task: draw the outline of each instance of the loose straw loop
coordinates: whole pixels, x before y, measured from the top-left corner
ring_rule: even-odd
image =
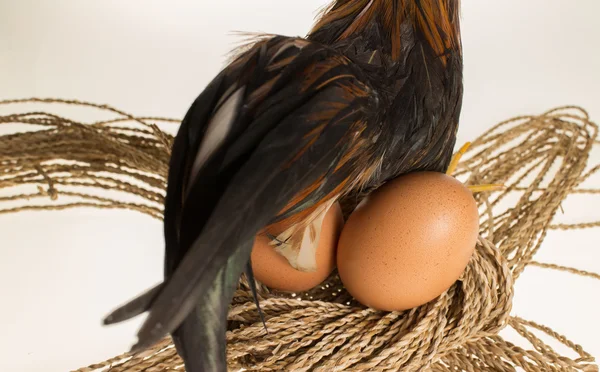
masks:
[[[259,283],[259,294],[269,332],[265,333],[252,298],[248,282],[242,278],[230,309],[227,353],[230,367],[258,371],[513,371],[519,368],[526,371],[599,371],[594,359],[578,345],[548,327],[511,315],[514,282],[528,265],[554,269],[598,279],[600,275],[555,264],[532,261],[550,229],[577,229],[597,227],[599,222],[588,222],[572,225],[554,222],[555,216],[568,195],[587,192],[592,197],[600,191],[582,185],[600,166],[587,168],[590,151],[597,142],[597,126],[590,121],[586,111],[573,105],[554,109],[538,116],[522,116],[502,122],[474,140],[454,173],[471,184],[504,184],[504,189],[476,196],[481,214],[481,230],[475,253],[461,278],[446,292],[430,303],[405,312],[381,312],[366,308],[352,299],[335,273],[317,288],[305,293],[285,294],[272,291]],[[30,125],[30,130],[0,136],[0,213],[13,213],[25,210],[58,210],[76,207],[129,209],[161,220],[172,136],[160,130],[156,123],[172,123],[177,119],[138,117],[108,106],[79,101],[54,99],[0,100],[0,109],[26,104],[62,104],[103,111],[117,117],[86,123],[43,111],[12,113],[0,116],[0,131],[4,123]],[[152,372],[182,369],[182,363],[168,338],[143,353],[135,355],[126,354],[77,370],[81,372]],[[529,346],[520,348],[498,335],[506,327],[513,328]],[[540,334],[556,339],[573,351],[572,355],[560,355],[541,339]]]

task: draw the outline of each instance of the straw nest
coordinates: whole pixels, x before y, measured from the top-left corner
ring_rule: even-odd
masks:
[[[418,308],[402,312],[383,312],[363,307],[351,299],[335,273],[320,286],[307,293],[287,294],[277,293],[259,284],[259,293],[269,332],[265,333],[245,279],[241,280],[229,312],[228,358],[231,369],[242,368],[259,371],[514,371],[598,371],[594,358],[577,345],[548,327],[510,315],[514,282],[528,265],[542,266],[597,278],[597,274],[533,260],[549,230],[599,227],[599,222],[570,225],[553,224],[553,217],[571,193],[598,193],[598,190],[584,189],[579,186],[600,168],[586,166],[590,152],[597,143],[597,129],[583,109],[576,107],[561,107],[536,116],[521,116],[498,124],[475,140],[454,175],[469,184],[503,183],[508,187],[503,191],[477,195],[481,229],[476,251],[460,280],[437,299]],[[87,123],[41,111],[22,112],[0,116],[0,124],[28,124],[31,130],[5,131],[0,141],[0,213],[12,213],[24,210],[56,210],[77,207],[131,209],[161,220],[170,149],[174,137],[157,127],[175,119],[135,117],[107,106],[75,101],[30,99],[3,101],[0,105],[17,108],[22,103],[41,105],[48,103],[80,106],[88,110],[101,110],[111,115],[110,119]],[[168,338],[139,355],[124,354],[105,362],[82,368],[76,372],[164,371],[181,369],[182,363]],[[530,346],[519,347],[498,335],[506,327],[512,327]],[[572,349],[572,355],[560,355],[543,341],[542,337],[551,337]]]

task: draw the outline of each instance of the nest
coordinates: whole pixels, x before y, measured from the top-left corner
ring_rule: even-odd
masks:
[[[347,293],[335,272],[320,286],[306,293],[285,294],[272,291],[259,283],[259,294],[269,333],[262,326],[246,280],[242,278],[230,309],[227,353],[230,368],[260,371],[527,371],[599,371],[594,358],[579,346],[546,326],[510,315],[514,282],[529,264],[566,271],[599,279],[600,275],[553,264],[540,263],[533,260],[549,230],[600,227],[599,221],[573,225],[553,224],[553,219],[565,198],[574,193],[599,193],[580,185],[600,168],[586,166],[590,152],[597,143],[597,127],[582,108],[561,107],[536,116],[521,116],[498,124],[475,140],[454,175],[469,184],[506,184],[506,190],[476,196],[480,211],[480,235],[475,253],[461,278],[447,291],[430,303],[405,312],[382,312],[361,306]],[[111,118],[87,124],[39,110],[0,116],[0,124],[29,124],[32,130],[5,133],[0,143],[0,213],[80,207],[131,209],[161,220],[170,149],[174,138],[156,124],[179,121],[172,119],[135,117],[110,107],[75,101],[30,99],[0,102],[1,105],[60,103],[105,111]],[[138,355],[123,354],[105,362],[82,368],[76,372],[105,372],[182,370],[182,362],[168,338],[159,344]],[[506,327],[512,327],[529,347],[519,347],[498,335]],[[560,355],[547,345],[543,338],[552,338],[572,349],[572,355]]]

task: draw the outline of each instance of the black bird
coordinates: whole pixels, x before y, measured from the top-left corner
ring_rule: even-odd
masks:
[[[245,271],[251,277],[250,254],[256,234],[273,234],[275,249],[300,270],[315,270],[314,254],[298,253],[314,253],[323,217],[334,201],[360,193],[367,193],[399,175],[414,171],[447,171],[454,148],[463,94],[462,57],[459,21],[459,0],[336,0],[323,13],[307,37],[264,36],[239,54],[204,90],[192,104],[184,119],[174,142],[168,177],[164,219],[166,250],[164,282],[118,309],[105,319],[106,324],[116,323],[148,311],[149,315],[139,332],[135,350],[143,349],[171,334],[188,372],[226,371],[226,339],[227,311],[241,274]]]

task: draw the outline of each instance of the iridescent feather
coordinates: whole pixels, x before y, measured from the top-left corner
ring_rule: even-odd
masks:
[[[171,333],[188,372],[227,371],[225,337],[228,307],[241,274],[246,271],[251,278],[250,252],[256,234],[268,234],[273,237],[273,245],[296,269],[315,270],[314,254],[324,214],[338,200],[357,200],[357,194],[367,193],[399,175],[416,170],[445,171],[452,155],[462,100],[462,58],[458,17],[458,0],[337,0],[325,11],[306,39],[268,35],[246,46],[205,89],[191,106],[176,136],[169,170],[164,223],[166,249],[164,282],[121,307],[106,318],[107,324],[120,322],[145,312],[150,313],[138,333],[137,350],[147,347]]]

